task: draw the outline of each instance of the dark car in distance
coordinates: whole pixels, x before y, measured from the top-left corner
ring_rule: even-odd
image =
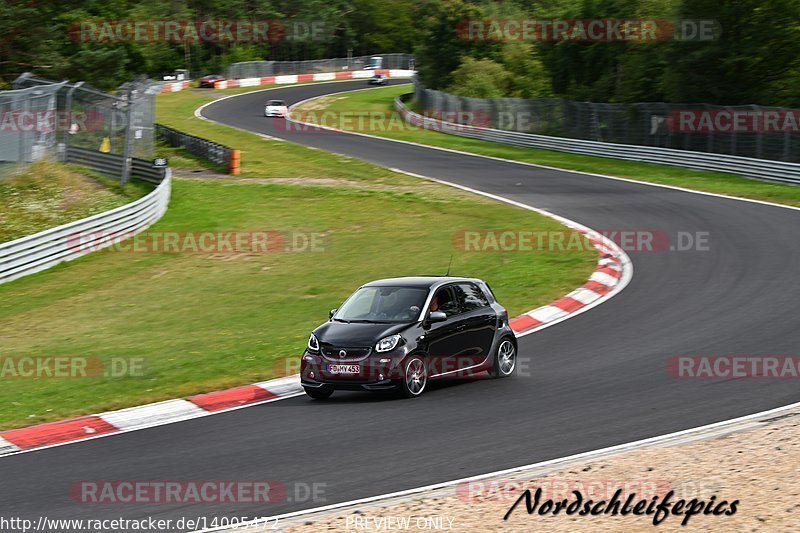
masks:
[[[199,81],[199,88],[214,88],[216,82],[223,81],[226,79],[224,76],[218,75],[208,75],[203,77]]]
[[[330,311],[329,320],[312,331],[301,361],[301,383],[308,396],[317,399],[326,399],[336,390],[367,391],[395,391],[401,396],[409,398],[421,395],[430,379],[471,376],[486,371],[493,377],[511,376],[516,368],[517,340],[509,325],[508,313],[496,300],[489,286],[482,279],[432,276],[384,279],[365,284],[358,289],[338,308]]]

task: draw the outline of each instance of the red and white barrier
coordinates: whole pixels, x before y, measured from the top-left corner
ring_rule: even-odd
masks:
[[[164,93],[173,92],[177,92],[186,89],[190,87],[190,81],[182,81],[180,82],[167,83],[162,86],[161,92]]]
[[[378,70],[362,70],[307,74],[284,75],[224,80],[215,83],[215,89],[225,89],[239,87],[249,87],[266,85],[289,84],[319,81],[331,81],[343,79],[366,79],[371,77],[376,74],[383,74],[390,78],[405,78],[412,77],[416,71],[403,69],[382,69]]]

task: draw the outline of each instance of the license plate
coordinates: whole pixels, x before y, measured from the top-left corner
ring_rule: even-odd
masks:
[[[332,374],[360,374],[360,365],[333,364],[328,365],[328,372]]]

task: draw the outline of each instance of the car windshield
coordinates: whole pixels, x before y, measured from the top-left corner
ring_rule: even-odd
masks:
[[[339,309],[332,318],[337,321],[348,322],[381,322],[392,323],[413,322],[417,319],[424,304],[428,293],[428,289],[405,287],[362,287],[351,296]]]
[[[284,106],[284,102],[280,100],[271,100],[266,104],[269,106]]]

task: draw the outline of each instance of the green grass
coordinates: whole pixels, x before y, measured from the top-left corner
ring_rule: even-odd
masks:
[[[145,194],[151,188],[138,182],[131,182],[123,191],[116,181],[98,176],[87,169],[43,160],[32,164],[0,182],[0,242],[6,242],[87,217],[128,203]]]
[[[453,255],[452,274],[482,277],[491,284],[499,299],[513,315],[550,302],[584,282],[594,269],[597,254],[585,251],[480,253],[459,251],[452,240],[463,230],[563,230],[552,219],[439,184],[398,174],[376,166],[287,143],[265,141],[255,135],[193,119],[192,111],[207,97],[189,91],[158,97],[158,121],[248,152],[245,179],[176,179],[168,214],[147,233],[202,231],[272,231],[320,235],[322,251],[257,254],[200,254],[99,252],[0,287],[0,356],[42,356],[145,357],[145,375],[136,377],[77,379],[0,379],[0,428],[8,428],[179,397],[258,381],[285,374],[285,358],[297,361],[312,328],[327,319],[327,313],[363,282],[382,277],[443,273]]]
[[[800,187],[789,185],[775,184],[724,173],[708,172],[680,168],[558,152],[517,147],[466,138],[419,128],[402,123],[399,116],[383,121],[369,121],[370,113],[383,114],[388,117],[395,113],[393,103],[394,97],[411,92],[412,85],[399,85],[385,88],[328,96],[308,102],[295,111],[298,118],[308,117],[329,126],[407,141],[491,156],[567,169],[603,174],[650,182],[791,205],[800,207]],[[339,117],[346,119],[339,125]]]

